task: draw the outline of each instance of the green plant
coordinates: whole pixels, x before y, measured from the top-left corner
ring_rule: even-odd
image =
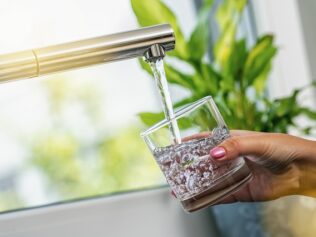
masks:
[[[170,23],[176,34],[176,49],[168,55],[186,63],[193,69],[193,73],[189,74],[178,69],[169,63],[165,62],[165,69],[169,83],[182,87],[190,92],[190,97],[174,104],[175,108],[208,95],[212,95],[229,127],[233,128],[275,132],[287,132],[291,125],[309,134],[312,128],[299,126],[294,122],[298,116],[304,115],[311,119],[316,121],[316,112],[302,106],[298,102],[298,96],[305,88],[295,90],[290,96],[273,100],[267,96],[267,81],[271,68],[273,59],[277,51],[274,42],[273,35],[265,35],[257,39],[254,46],[248,48],[245,39],[238,39],[237,30],[243,12],[248,0],[223,0],[216,10],[215,18],[219,29],[219,37],[212,47],[209,43],[209,14],[213,4],[213,0],[205,0],[203,5],[199,12],[196,25],[189,39],[185,38],[174,14],[161,0],[131,0],[132,7],[140,25],[145,26],[162,23]],[[161,119],[162,113],[157,114],[146,112],[139,115],[142,121],[149,126]],[[214,58],[211,62],[204,59],[211,46]],[[140,59],[141,67],[152,75],[150,67]],[[153,13],[152,9],[157,9]]]

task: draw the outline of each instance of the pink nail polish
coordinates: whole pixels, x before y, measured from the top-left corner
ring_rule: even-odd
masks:
[[[175,191],[171,191],[171,195],[175,198],[177,198],[174,192]]]
[[[222,147],[217,147],[213,148],[210,152],[211,156],[216,159],[219,159],[225,156],[226,154],[226,152],[224,148]]]

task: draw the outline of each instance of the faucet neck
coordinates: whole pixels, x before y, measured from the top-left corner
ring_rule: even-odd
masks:
[[[56,45],[4,55],[0,55],[0,82],[12,81],[16,79],[21,79],[30,78],[57,72],[95,65],[97,64],[122,60],[139,57],[145,57],[147,62],[155,62],[165,56],[165,51],[173,50],[175,46],[175,38],[173,29],[167,24],[163,24],[139,29],[131,31],[118,33],[99,37]]]

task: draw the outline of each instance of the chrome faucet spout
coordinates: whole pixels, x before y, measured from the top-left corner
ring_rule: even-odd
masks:
[[[160,59],[164,58],[165,54],[165,50],[164,49],[161,45],[157,44],[154,44],[146,51],[144,57],[145,57],[145,61],[150,63],[151,62],[155,62]]]
[[[18,79],[23,79],[36,77],[47,74],[105,63],[139,57],[144,57],[146,61],[153,62],[164,57],[166,51],[175,49],[175,39],[174,32],[169,24],[158,25],[125,32],[72,42],[14,53],[0,55],[0,82],[6,82]]]

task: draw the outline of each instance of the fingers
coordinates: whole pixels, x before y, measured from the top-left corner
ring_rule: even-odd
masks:
[[[259,134],[261,135],[235,136],[227,139],[218,146],[214,148],[210,151],[211,156],[215,159],[220,161],[225,160],[231,160],[241,156],[248,156],[252,155],[257,156],[263,156],[266,152],[268,148],[269,142],[268,135]]]
[[[241,136],[254,135],[263,134],[262,132],[258,132],[246,130],[230,130],[230,134],[233,136]]]
[[[224,141],[221,145],[216,147],[212,149],[210,153],[213,158],[219,160],[231,160],[244,155],[258,155],[260,156],[265,153],[266,149],[267,139],[266,137],[270,135],[269,134],[258,132],[243,130],[233,130],[229,132],[231,133],[232,137]],[[194,139],[199,139],[207,137],[210,135],[210,132],[204,132],[197,134],[183,138],[182,142],[185,142]]]

